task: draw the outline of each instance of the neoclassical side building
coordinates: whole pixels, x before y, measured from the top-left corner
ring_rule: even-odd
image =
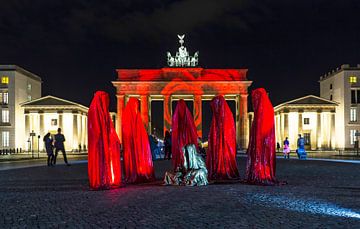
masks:
[[[24,134],[27,140],[26,150],[30,150],[31,147],[38,149],[43,150],[43,143],[42,138],[48,131],[52,134],[56,134],[58,128],[61,128],[66,139],[65,144],[65,148],[67,151],[78,150],[80,145],[82,149],[87,148],[87,118],[88,108],[82,105],[53,96],[48,95],[22,104],[21,106],[24,110],[24,123],[25,129]]]
[[[298,134],[302,134],[305,140],[305,145],[306,149],[316,150],[323,149],[334,149],[338,147],[336,141],[335,114],[338,103],[313,95],[309,95],[280,104],[275,107],[274,106],[275,116],[276,141],[282,145],[282,143],[285,139],[285,137],[289,137],[290,147],[294,151],[297,147]]]
[[[1,138],[0,149],[11,149],[13,148],[24,149],[26,144],[26,137],[24,134],[24,124],[25,120],[24,115],[24,111],[20,104],[41,97],[41,89],[42,81],[39,76],[24,69],[16,65],[0,65],[0,140]]]

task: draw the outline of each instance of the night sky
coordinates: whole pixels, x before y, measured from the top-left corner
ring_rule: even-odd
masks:
[[[264,87],[268,90],[274,105],[295,98],[309,94],[319,95],[319,76],[345,63],[353,65],[360,62],[360,1],[339,0],[329,1],[322,0],[302,1],[253,0],[249,1],[235,0],[226,1],[202,0],[157,0],[153,1],[145,0],[70,0],[54,1],[0,0],[0,64],[16,64],[42,77],[43,81],[43,95],[49,94],[74,101],[89,106],[93,93],[97,90],[104,90],[110,93],[112,101],[110,106],[115,110],[115,90],[111,83],[116,77],[115,68],[160,68],[166,66],[166,51],[175,52],[179,46],[177,34],[186,34],[185,45],[191,54],[199,50],[199,66],[205,68],[249,68],[248,78],[254,82],[251,88]]]

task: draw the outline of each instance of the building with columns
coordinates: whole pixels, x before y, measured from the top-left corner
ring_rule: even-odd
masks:
[[[121,126],[123,110],[130,96],[140,99],[140,109],[142,120],[149,134],[152,129],[152,118],[163,118],[163,133],[167,130],[171,129],[173,102],[178,100],[183,99],[192,103],[193,114],[198,136],[202,138],[202,101],[206,100],[210,100],[217,95],[223,95],[226,100],[231,100],[235,101],[236,111],[235,119],[236,127],[236,140],[239,148],[247,148],[249,134],[248,127],[248,119],[247,106],[248,88],[252,82],[247,79],[247,69],[205,69],[197,66],[198,62],[198,51],[191,57],[183,44],[185,35],[178,35],[180,46],[178,50],[173,57],[169,51],[167,54],[167,61],[168,67],[157,69],[117,69],[117,79],[111,83],[116,87],[117,105],[117,130],[120,140],[122,139]],[[152,101],[161,101],[163,104],[163,114],[153,114],[151,109]]]
[[[0,65],[0,117],[1,122],[0,123],[0,149],[11,149],[18,148],[25,149],[27,139],[24,134],[25,130],[24,123],[25,123],[24,110],[19,104],[36,99],[41,97],[41,86],[42,82],[40,77],[16,65]]]
[[[320,77],[320,97],[337,102],[335,122],[336,134],[337,148],[342,149],[353,149],[355,143],[358,139],[357,132],[360,132],[360,122],[359,118],[360,106],[360,65],[355,66],[351,66],[347,64],[344,64],[340,67],[333,70]]]
[[[297,147],[298,134],[302,134],[305,140],[305,147],[309,150],[326,150],[339,148],[336,135],[336,126],[335,122],[336,118],[336,110],[338,106],[338,103],[313,95],[309,95],[280,104],[274,107],[275,117],[275,123],[276,141],[282,145],[286,137],[288,137],[290,144],[290,148],[294,151]]]
[[[61,128],[66,140],[65,143],[65,148],[67,151],[78,150],[80,145],[81,149],[87,148],[87,118],[88,108],[82,105],[56,97],[48,95],[22,104],[21,106],[24,110],[24,135],[27,143],[25,149],[29,151],[32,146],[36,151],[38,146],[40,150],[44,149],[42,138],[48,131],[52,134],[56,134],[58,128]]]

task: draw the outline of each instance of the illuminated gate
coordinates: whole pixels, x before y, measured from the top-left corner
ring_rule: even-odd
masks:
[[[249,130],[248,130],[247,107],[248,88],[252,82],[247,80],[247,69],[206,69],[194,67],[188,67],[197,63],[197,54],[195,61],[193,57],[189,57],[185,47],[182,46],[183,42],[182,37],[179,37],[181,46],[179,51],[183,56],[177,54],[175,58],[168,52],[168,62],[169,66],[177,66],[158,69],[117,69],[118,79],[112,82],[117,90],[117,131],[120,139],[122,138],[121,125],[122,112],[129,97],[136,97],[140,99],[140,112],[146,129],[151,132],[151,101],[158,100],[162,100],[164,107],[164,131],[171,129],[172,109],[172,101],[181,99],[193,101],[193,113],[195,124],[197,128],[198,135],[202,138],[202,100],[210,100],[217,95],[223,95],[226,100],[235,100],[236,104],[236,137],[237,143],[240,148],[247,148]],[[185,57],[189,60],[187,64],[180,59]]]

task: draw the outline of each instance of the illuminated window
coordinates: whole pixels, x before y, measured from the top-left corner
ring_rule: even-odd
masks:
[[[5,123],[9,123],[9,110],[2,110],[2,122]]]
[[[32,96],[30,95],[28,95],[28,101],[31,101],[32,100]]]
[[[31,91],[32,87],[33,86],[29,83],[27,86],[28,91]]]
[[[357,120],[357,109],[355,108],[350,108],[350,121],[352,122],[356,122]]]
[[[310,133],[304,133],[304,144],[306,145],[310,145],[310,141],[311,143],[310,138]]]
[[[51,126],[57,126],[57,119],[51,119]]]
[[[2,146],[5,147],[9,147],[9,131],[2,131]]]
[[[2,103],[4,104],[8,104],[9,102],[9,98],[8,94],[9,96],[8,92],[4,92],[2,95]]]
[[[2,76],[1,79],[1,83],[4,84],[9,84],[9,77],[7,76]]]
[[[310,119],[308,118],[304,118],[304,124],[308,125],[310,123]]]
[[[357,83],[357,77],[355,76],[350,76],[349,78],[349,82],[352,83]]]
[[[356,140],[356,136],[357,130],[350,130],[350,144],[353,145]]]

